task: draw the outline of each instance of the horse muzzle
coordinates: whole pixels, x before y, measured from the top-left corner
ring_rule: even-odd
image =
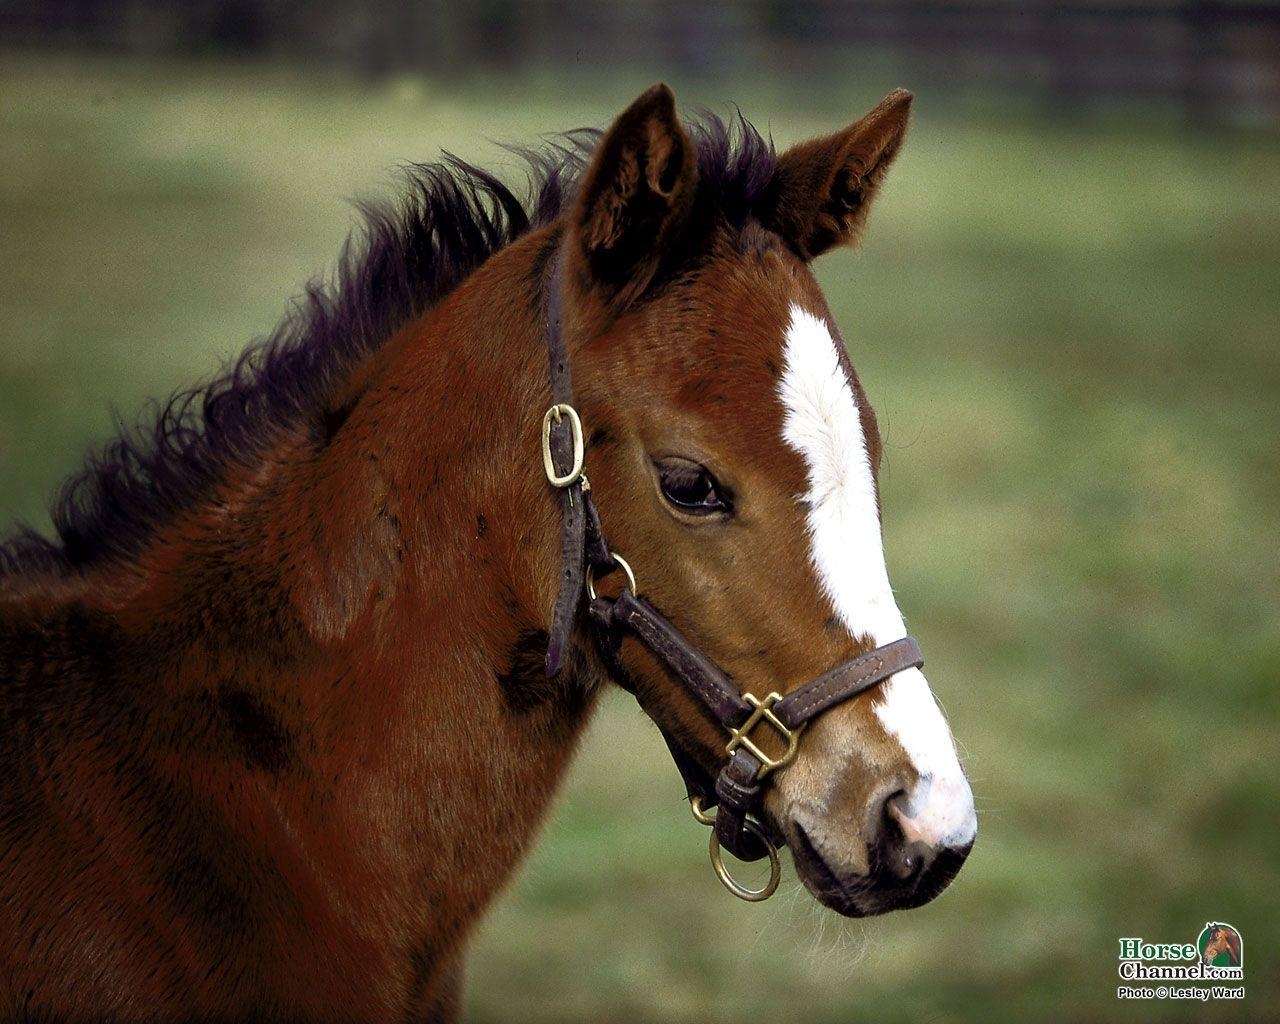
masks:
[[[904,811],[905,795],[899,792],[878,804],[864,833],[865,853],[856,859],[862,863],[853,865],[843,837],[837,841],[822,818],[811,819],[799,812],[783,827],[799,875],[806,888],[824,905],[847,917],[871,916],[920,906],[936,898],[957,876],[976,840],[976,825],[954,836],[931,840]]]

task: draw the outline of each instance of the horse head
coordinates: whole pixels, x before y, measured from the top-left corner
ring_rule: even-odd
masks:
[[[591,485],[611,542],[633,566],[646,595],[748,695],[786,694],[841,662],[906,635],[885,567],[878,477],[883,444],[875,415],[809,263],[834,246],[855,244],[906,132],[911,95],[899,89],[847,129],[759,159],[754,189],[729,195],[698,164],[699,149],[677,116],[671,91],[656,85],[619,116],[596,150],[563,230],[564,325],[588,447]],[[851,917],[920,905],[935,897],[957,873],[977,835],[973,798],[949,728],[921,670],[911,667],[812,722],[799,741],[798,757],[775,774],[763,804],[769,826],[791,846],[803,883],[825,904]],[[630,643],[622,645],[614,668],[660,724],[711,773],[725,760],[725,737],[647,649]],[[782,740],[761,729],[761,745]]]
[[[1213,964],[1216,958],[1224,953],[1228,954],[1229,966],[1240,966],[1240,946],[1238,934],[1228,925],[1210,923],[1207,927],[1211,930],[1201,958],[1202,962],[1207,965]]]

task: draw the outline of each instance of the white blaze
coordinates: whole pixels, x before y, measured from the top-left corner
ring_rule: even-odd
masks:
[[[794,303],[786,336],[785,369],[778,389],[785,411],[783,438],[804,459],[809,487],[805,499],[812,560],[821,586],[848,632],[882,646],[907,634],[887,576],[873,474],[853,390],[841,365],[834,340],[825,322]],[[909,839],[920,838],[935,845],[964,845],[977,831],[971,790],[960,766],[951,733],[922,673],[916,668],[900,672],[883,684],[876,712],[885,730],[901,744],[921,778],[899,819]]]

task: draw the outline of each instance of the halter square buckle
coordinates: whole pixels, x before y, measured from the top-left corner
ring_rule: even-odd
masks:
[[[739,747],[744,747],[761,762],[761,767],[756,776],[758,782],[770,773],[791,763],[797,754],[799,737],[805,726],[789,729],[771,710],[783,697],[776,692],[771,692],[762,701],[749,692],[743,695],[745,699],[754,709],[746,720],[736,729],[730,729],[731,738],[726,747],[726,751],[731,757]],[[787,748],[780,758],[772,758],[750,739],[750,732],[763,720],[780,733],[787,744]]]

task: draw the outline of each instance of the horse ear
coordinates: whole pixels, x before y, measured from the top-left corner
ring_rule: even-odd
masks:
[[[906,89],[897,89],[861,119],[835,134],[798,144],[779,157],[777,169],[759,216],[760,220],[783,237],[806,262],[836,245],[857,245],[872,201],[904,140],[913,96]]]
[[[698,162],[693,143],[677,117],[673,92],[664,84],[656,84],[640,96],[616,120],[599,144],[573,211],[569,229],[596,285],[604,290],[607,302],[622,306],[643,292],[660,264],[664,246],[683,223],[692,204]]]

